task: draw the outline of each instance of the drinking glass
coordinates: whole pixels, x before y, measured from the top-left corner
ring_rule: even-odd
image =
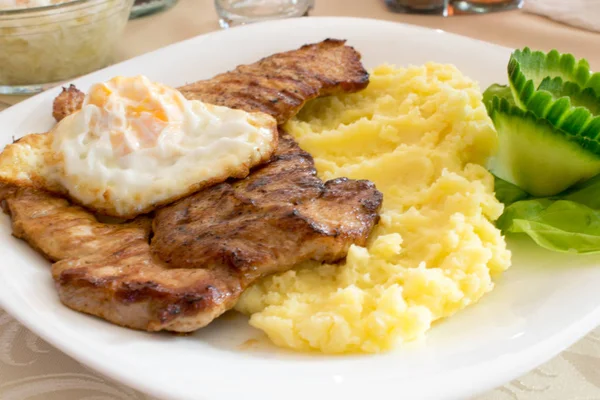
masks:
[[[305,15],[313,5],[314,0],[215,0],[215,7],[220,19],[219,22],[222,28],[228,28],[232,26],[249,23],[280,18],[299,17]]]
[[[497,11],[505,11],[522,7],[524,0],[453,0],[451,3],[454,10],[459,13],[485,13]]]
[[[448,0],[385,0],[387,7],[394,12],[406,13],[435,14],[446,16],[448,11]]]

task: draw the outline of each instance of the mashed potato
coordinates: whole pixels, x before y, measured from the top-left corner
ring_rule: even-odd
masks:
[[[324,180],[343,176],[374,181],[384,196],[380,222],[373,232],[366,247],[352,246],[345,263],[334,265],[304,264],[293,270],[266,278],[246,291],[236,309],[251,315],[250,324],[264,331],[275,344],[298,350],[316,350],[328,353],[359,352],[376,352],[388,349],[400,342],[416,338],[429,329],[432,323],[476,302],[493,288],[493,277],[510,267],[510,254],[500,233],[491,222],[502,213],[502,205],[494,198],[492,177],[482,165],[495,149],[496,135],[482,103],[478,86],[450,65],[428,64],[421,67],[398,69],[383,65],[373,71],[369,88],[359,93],[319,99],[311,102],[286,127],[304,149],[314,156],[319,174]]]

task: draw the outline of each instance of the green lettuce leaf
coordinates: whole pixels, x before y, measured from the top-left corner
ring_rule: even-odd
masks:
[[[495,192],[496,198],[506,206],[508,206],[518,201],[527,199],[531,197],[527,192],[515,185],[502,179],[495,176]]]
[[[596,177],[556,196],[544,198],[533,198],[514,185],[500,179],[496,177],[496,197],[506,205],[504,212],[496,223],[498,228],[504,233],[523,233],[528,235],[540,246],[550,250],[583,254],[600,253],[600,177]]]
[[[497,222],[499,228],[506,233],[524,233],[528,235],[540,246],[554,251],[579,253],[583,254],[600,253],[600,212],[584,205],[572,201],[543,199],[531,199],[517,202],[506,208],[505,212]]]
[[[579,184],[560,194],[558,197],[562,199],[576,202],[587,206],[596,210],[600,210],[600,175],[599,175],[585,182]]]

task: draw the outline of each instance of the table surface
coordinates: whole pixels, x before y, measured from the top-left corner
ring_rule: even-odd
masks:
[[[41,399],[50,400],[110,399],[129,400],[151,398],[103,377],[49,346],[0,310],[0,398],[7,400]],[[527,46],[544,50],[555,49],[589,59],[593,70],[600,70],[599,34],[566,26],[522,11],[515,11],[476,16],[455,16],[448,18],[429,16],[395,14],[388,11],[382,0],[316,0],[316,6],[310,15],[323,16],[350,16],[374,18],[408,23],[440,29],[511,47]],[[576,400],[600,399],[600,328],[544,365],[524,376],[477,398],[477,400]],[[204,33],[219,29],[212,0],[181,0],[174,8],[162,13],[130,21],[117,50],[117,59],[122,60]],[[24,97],[0,96],[0,109],[23,100]]]

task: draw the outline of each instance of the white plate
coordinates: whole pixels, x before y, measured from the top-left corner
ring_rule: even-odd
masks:
[[[9,218],[3,215],[0,219],[0,302],[4,308],[37,334],[76,359],[109,376],[155,396],[171,399],[238,399],[242,396],[266,399],[299,399],[343,397],[347,399],[383,398],[422,399],[464,399],[515,378],[555,355],[600,323],[600,258],[563,255],[543,251],[524,239],[508,243],[515,254],[513,267],[498,281],[497,288],[478,304],[435,326],[425,339],[381,355],[329,357],[294,353],[280,350],[263,343],[256,346],[243,345],[246,340],[261,335],[248,327],[243,318],[226,317],[194,335],[185,337],[131,331],[67,309],[58,301],[49,272],[49,264],[22,242],[10,237]],[[305,43],[319,41],[328,37],[345,38],[362,53],[367,68],[386,62],[402,65],[433,61],[454,63],[467,75],[480,81],[482,88],[493,82],[504,82],[509,49],[438,31],[373,20],[342,18],[301,18],[253,25],[201,36],[116,65],[74,81],[80,88],[87,89],[91,83],[118,75],[146,74],[152,79],[176,86],[204,78],[279,51],[294,49]],[[0,113],[0,145],[8,143],[12,136],[44,131],[51,126],[51,100],[58,93],[56,88]]]

